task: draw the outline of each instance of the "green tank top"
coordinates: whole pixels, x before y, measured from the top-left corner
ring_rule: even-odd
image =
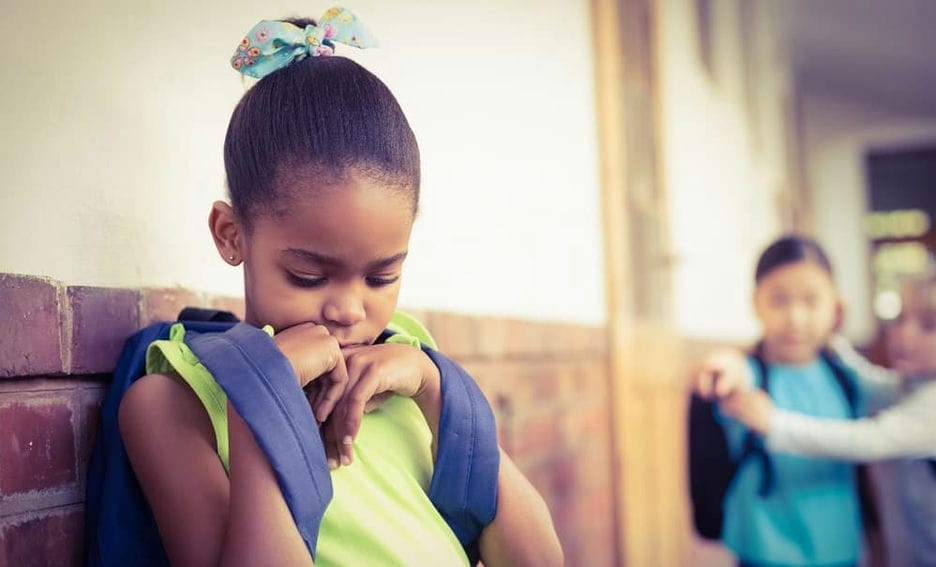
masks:
[[[377,409],[365,415],[354,445],[354,464],[331,471],[334,497],[323,517],[317,546],[316,565],[321,567],[371,565],[391,566],[468,565],[468,559],[456,537],[428,498],[428,492],[433,470],[431,450],[431,430],[413,399],[393,396]],[[154,341],[147,350],[146,373],[176,373],[188,384],[206,409],[215,434],[218,454],[225,471],[229,473],[229,454],[226,395],[208,371],[184,342],[184,326],[179,322],[171,327],[169,340]],[[419,322],[402,312],[396,312],[387,327],[396,333],[387,342],[410,344],[418,349],[420,343],[435,347],[434,340]],[[268,325],[265,329],[272,337],[273,330]]]

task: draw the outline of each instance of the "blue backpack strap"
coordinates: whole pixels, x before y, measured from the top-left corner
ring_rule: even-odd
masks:
[[[441,393],[442,403],[438,433],[437,454],[429,492],[429,497],[467,551],[471,559],[476,559],[476,544],[483,528],[493,521],[497,508],[497,490],[500,458],[496,425],[491,407],[471,376],[453,361],[431,348],[423,346],[423,350],[438,367],[441,375]]]
[[[289,361],[281,352],[267,333],[250,325],[238,324],[224,333],[186,334],[186,343],[224,390],[228,398],[251,429],[258,444],[265,453],[277,475],[280,488],[304,543],[314,559],[320,522],[333,495],[331,479],[318,426]]]
[[[436,458],[430,483],[429,498],[461,543],[472,565],[476,564],[480,557],[478,540],[484,527],[495,518],[497,506],[497,490],[500,456],[495,419],[490,405],[472,377],[456,363],[436,350],[435,341],[421,323],[410,316],[397,311],[387,330],[379,337],[378,341],[408,344],[422,349],[439,369],[441,384],[441,406]]]

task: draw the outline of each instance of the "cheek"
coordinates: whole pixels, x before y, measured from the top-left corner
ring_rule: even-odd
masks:
[[[275,329],[280,330],[301,323],[318,320],[321,304],[321,294],[315,290],[295,287],[282,277],[277,269],[271,268],[254,274],[249,280],[251,284],[247,291],[248,301],[259,324],[271,324]]]
[[[936,331],[930,331],[925,333],[921,339],[921,344],[922,352],[925,353],[927,371],[932,372],[936,372]]]
[[[834,302],[829,302],[822,308],[821,325],[830,329],[835,326],[838,316],[837,308]]]
[[[400,288],[399,281],[395,284],[374,290],[370,297],[370,304],[369,309],[377,317],[381,318],[386,317],[388,321],[389,318],[396,309]]]

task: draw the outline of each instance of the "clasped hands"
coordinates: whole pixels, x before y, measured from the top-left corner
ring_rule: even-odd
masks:
[[[429,357],[419,349],[403,344],[379,344],[341,348],[339,341],[324,326],[311,323],[304,323],[278,331],[273,338],[277,346],[290,362],[300,385],[306,393],[314,415],[321,427],[321,434],[330,469],[353,462],[353,443],[359,431],[364,413],[371,411],[393,394],[413,398],[419,403],[421,397],[429,397],[438,392],[440,380],[439,370]]]

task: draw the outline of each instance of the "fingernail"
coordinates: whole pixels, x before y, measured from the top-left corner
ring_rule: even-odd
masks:
[[[343,437],[342,442],[345,445],[351,445],[353,444],[353,440],[351,436],[347,435]]]
[[[329,469],[333,470],[337,468],[338,466],[338,462],[333,458],[329,458],[327,461]]]
[[[349,457],[345,455],[342,455],[341,459],[341,463],[343,466],[347,466],[351,464],[351,461]]]

